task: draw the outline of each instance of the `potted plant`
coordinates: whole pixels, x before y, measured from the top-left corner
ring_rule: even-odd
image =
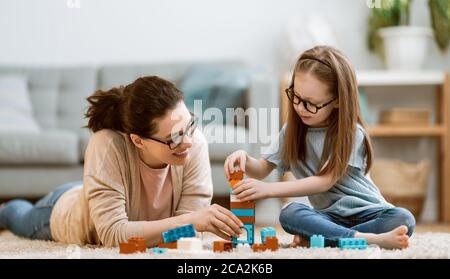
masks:
[[[410,25],[410,9],[412,0],[379,0],[379,7],[372,8],[372,13],[369,19],[368,42],[369,49],[378,53],[383,59],[388,69],[405,70],[417,70],[421,68],[426,57],[428,48],[428,43],[434,32],[434,36],[437,43],[442,52],[446,51],[448,47],[450,38],[450,0],[428,0],[429,4],[432,24],[433,29],[427,27],[413,26]]]

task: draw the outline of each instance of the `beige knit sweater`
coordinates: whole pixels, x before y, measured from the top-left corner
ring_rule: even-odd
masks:
[[[50,226],[53,239],[60,242],[79,244],[100,244],[106,246],[118,246],[118,242],[125,242],[132,236],[144,236],[143,228],[146,221],[138,221],[137,219],[140,202],[141,189],[138,151],[126,134],[111,130],[101,130],[92,135],[85,154],[83,186],[74,188],[63,194],[55,205],[50,220]],[[188,213],[209,206],[212,196],[212,183],[207,141],[198,129],[194,134],[189,160],[182,166],[171,166],[171,171],[173,187],[173,201],[172,216]]]

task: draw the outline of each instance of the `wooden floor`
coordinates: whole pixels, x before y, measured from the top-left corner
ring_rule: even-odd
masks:
[[[425,224],[417,224],[416,229],[415,227],[415,232],[441,232],[450,233],[450,224],[429,224],[423,223]]]

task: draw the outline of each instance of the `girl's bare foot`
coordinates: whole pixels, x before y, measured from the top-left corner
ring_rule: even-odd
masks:
[[[390,249],[403,249],[409,247],[409,236],[407,235],[408,229],[406,226],[402,225],[388,232],[379,234],[367,233],[363,233],[357,232],[354,237],[357,238],[365,238],[368,244],[376,244],[383,248]]]
[[[309,247],[309,242],[310,241],[306,240],[299,235],[295,235],[293,240],[290,246],[294,248],[297,247]]]

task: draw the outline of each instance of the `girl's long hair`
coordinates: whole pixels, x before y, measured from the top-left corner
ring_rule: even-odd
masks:
[[[355,138],[356,128],[357,122],[365,129],[365,124],[361,116],[358,98],[358,90],[355,72],[349,60],[337,49],[327,46],[317,46],[306,51],[298,58],[293,71],[290,85],[293,86],[295,81],[295,75],[301,73],[310,74],[327,85],[333,96],[337,97],[338,107],[333,109],[328,121],[329,124],[327,129],[323,152],[317,175],[321,175],[332,173],[334,179],[339,179],[346,173]],[[281,154],[284,164],[288,166],[295,163],[299,160],[305,161],[306,149],[305,139],[308,126],[303,123],[291,103],[288,111],[287,126],[284,143]],[[365,174],[369,171],[372,163],[372,147],[369,136],[365,135],[364,139],[366,158]]]

